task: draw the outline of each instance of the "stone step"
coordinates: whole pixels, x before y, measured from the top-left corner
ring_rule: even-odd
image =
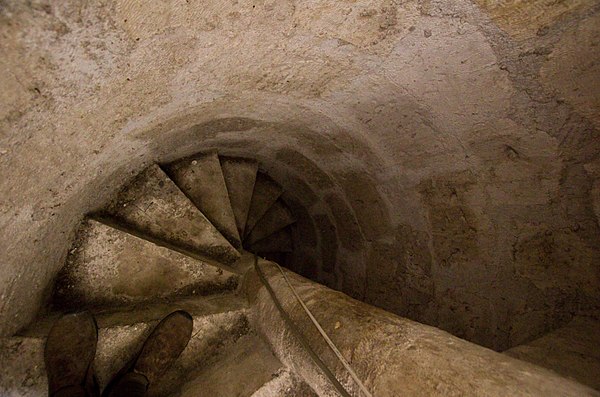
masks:
[[[310,386],[286,368],[281,368],[271,380],[267,382],[251,395],[253,397],[315,397],[319,396],[310,388]]]
[[[249,246],[249,250],[252,252],[262,253],[273,252],[292,252],[293,248],[291,233],[289,227],[286,227],[254,243]]]
[[[157,385],[153,385],[149,390],[149,396],[163,396],[171,393],[178,388],[189,372],[197,368],[218,355],[221,344],[231,343],[248,332],[245,301],[230,294],[220,296],[188,298],[176,301],[130,308],[118,311],[100,311],[95,314],[99,328],[98,345],[94,366],[101,388],[105,386],[116,372],[137,354],[147,336],[158,322],[167,314],[178,309],[184,309],[192,314],[194,322],[193,335],[188,345],[173,367],[169,370]],[[46,336],[49,330],[60,314],[53,314],[41,320],[32,328],[23,332],[18,336],[0,339],[0,396],[47,396],[47,384],[43,354]]]
[[[221,167],[227,188],[231,205],[234,213],[239,236],[244,236],[244,231],[248,217],[258,169],[258,164],[256,161],[232,157],[220,156]]]
[[[182,386],[180,397],[202,397],[206,396],[217,397],[228,397],[232,396],[243,397],[251,396],[267,383],[273,380],[282,369],[282,365],[269,348],[258,336],[250,334],[242,337],[235,343],[225,348],[221,356],[216,360],[194,372],[192,378]]]
[[[551,370],[567,378],[572,379],[600,391],[600,322],[598,318],[580,316],[575,318],[566,325],[548,333],[541,337],[525,344],[514,347],[504,352],[508,356],[532,363]]]
[[[217,229],[236,247],[240,247],[241,241],[236,224],[236,219],[230,201],[228,191],[217,152],[209,153],[196,155],[165,166],[165,171],[183,192]]]
[[[113,221],[130,231],[143,236],[153,241],[158,241],[211,258],[223,263],[229,264],[234,262],[240,257],[239,253],[181,191],[169,177],[156,165],[152,165],[140,174],[125,188],[120,192],[117,198],[108,208],[101,212],[100,217],[108,216]]]
[[[67,258],[66,264],[59,273],[55,286],[52,304],[56,307],[78,309],[88,307],[115,306],[163,299],[169,297],[189,295],[207,295],[233,290],[237,287],[239,276],[198,260],[140,238],[92,219],[88,219],[82,225]]]
[[[246,224],[244,231],[244,238],[249,234],[256,224],[264,215],[267,211],[277,200],[281,195],[283,191],[281,187],[269,177],[265,174],[260,172],[257,175],[251,202]]]
[[[246,238],[245,243],[250,246],[295,222],[295,219],[287,207],[282,200],[277,200],[267,211],[261,219],[256,224]]]
[[[258,256],[272,262],[275,262],[281,265],[286,265],[288,262],[288,256],[289,256],[287,252],[257,252]]]

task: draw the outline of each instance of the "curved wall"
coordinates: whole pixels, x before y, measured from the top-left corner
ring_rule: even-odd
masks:
[[[597,60],[597,6],[581,1],[559,13],[549,5],[531,9],[525,1],[517,12],[477,2],[458,1],[449,9],[430,2],[357,1],[346,4],[316,1],[202,2],[161,2],[155,6],[124,0],[84,6],[77,2],[23,4],[8,1],[0,9],[1,58],[5,73],[1,81],[0,142],[0,253],[0,332],[8,335],[28,323],[36,314],[68,249],[74,227],[84,214],[103,205],[120,186],[151,162],[164,162],[207,149],[255,158],[286,190],[286,199],[301,220],[294,232],[298,250],[289,267],[352,296],[407,317],[448,330],[458,336],[499,350],[518,344],[566,322],[575,312],[598,310],[599,290],[599,121],[592,109],[598,91],[576,92],[577,85],[598,85],[598,74],[574,62],[567,49],[572,48]],[[572,85],[560,81],[561,71],[574,69]],[[537,23],[522,24],[524,14]]]

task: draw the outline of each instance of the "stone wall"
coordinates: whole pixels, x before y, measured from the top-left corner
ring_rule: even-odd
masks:
[[[0,1],[0,200],[0,332],[8,335],[29,322],[41,306],[67,252],[75,225],[86,212],[102,206],[121,185],[153,161],[163,162],[206,149],[254,157],[286,190],[286,199],[301,218],[294,232],[297,248],[290,267],[357,298],[489,347],[503,349],[522,343],[564,323],[577,311],[599,309],[600,122],[599,37],[599,6],[592,1],[418,1],[366,0],[334,2],[321,0],[193,1],[140,2],[129,0],[83,2],[16,1]]]

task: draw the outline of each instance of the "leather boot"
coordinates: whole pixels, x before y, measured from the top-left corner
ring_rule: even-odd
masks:
[[[93,373],[93,362],[96,351],[98,331],[95,320],[91,314],[86,312],[63,315],[53,326],[45,343],[44,358],[48,378],[49,392],[49,397],[76,396],[86,396],[95,397],[99,395],[98,386]]]
[[[157,380],[170,368],[186,347],[191,337],[193,326],[193,319],[189,313],[179,310],[168,315],[156,326],[145,342],[139,354],[116,375],[104,391],[103,396],[115,397],[129,395],[144,395],[138,392],[140,388],[147,390],[150,386],[156,384]]]

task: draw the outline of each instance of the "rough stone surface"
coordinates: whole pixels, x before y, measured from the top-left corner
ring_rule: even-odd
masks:
[[[589,386],[600,391],[600,380],[598,376],[600,372],[600,319],[589,317],[576,317],[569,324],[528,343],[507,350],[503,354],[550,369],[561,375]]]
[[[271,380],[266,383],[252,394],[252,397],[316,397],[317,395],[308,385],[287,369],[283,368],[278,371]]]
[[[268,252],[293,252],[293,246],[291,234],[289,228],[284,228],[276,232],[263,239],[256,242],[250,245],[249,249],[253,252],[259,252],[263,253]]]
[[[367,274],[366,283],[368,287],[364,298],[366,302],[385,309],[395,313],[403,313],[410,318],[419,318],[424,323],[432,325],[437,323],[436,310],[431,308],[435,301],[435,285],[432,279],[432,259],[427,244],[427,238],[423,233],[405,225],[398,228],[395,239],[390,242],[379,242],[373,245],[370,251],[368,261],[378,264],[379,272],[371,272]],[[402,288],[403,285],[411,285],[413,288]],[[394,291],[393,296],[389,291]]]
[[[236,289],[238,276],[222,270],[164,247],[158,246],[152,243],[93,220],[87,220],[79,230],[76,241],[70,250],[65,267],[60,272],[55,283],[52,305],[58,307],[76,309],[93,306],[114,306],[149,301],[157,301],[168,297],[188,295],[204,295]]]
[[[598,269],[600,232],[598,94],[597,1],[590,0],[558,1],[416,0],[412,1],[362,0],[347,2],[302,0],[239,2],[171,0],[151,3],[129,0],[92,2],[3,0],[0,7],[0,172],[0,277],[0,333],[8,336],[31,321],[46,301],[52,281],[64,263],[78,223],[87,212],[100,209],[137,173],[156,162],[163,164],[212,149],[257,160],[295,202],[294,252],[289,266],[339,290],[497,350],[527,342],[567,323],[575,313],[599,307]],[[330,245],[337,240],[333,272],[324,271],[321,244]],[[327,216],[333,227],[317,228],[315,216]],[[582,253],[564,252],[566,244]],[[390,276],[383,287],[380,271]],[[586,280],[575,273],[585,268]]]
[[[245,228],[250,206],[258,169],[258,163],[254,161],[245,159],[220,156],[221,167],[227,188],[231,205],[234,213],[239,236],[244,236]]]
[[[220,260],[225,263],[232,263],[240,256],[236,250],[178,188],[168,176],[156,165],[152,165],[121,191],[114,202],[103,212],[114,218],[120,223],[142,233],[174,245],[195,251],[200,254]]]
[[[4,396],[17,397],[24,396],[43,396],[48,394],[48,385],[44,362],[44,349],[45,341],[37,338],[18,337],[8,338],[0,338],[0,357],[3,364],[0,370],[0,393]]]
[[[538,0],[534,1],[520,0],[508,1],[486,0],[475,0],[475,3],[482,7],[499,26],[508,33],[519,38],[524,38],[534,36],[539,34],[543,35],[546,30],[566,15],[573,12],[590,7],[595,2],[588,0],[577,0],[561,2],[554,2],[551,0]]]
[[[195,372],[191,375],[193,379],[181,387],[181,397],[200,397],[204,396],[227,397],[233,396],[246,397],[252,396],[259,388],[276,376],[281,367],[281,363],[275,357],[267,345],[257,335],[244,335],[236,343],[227,346],[219,357],[219,361],[206,363],[201,370]]]
[[[337,244],[338,246],[337,230],[335,226],[330,220],[328,216],[320,214],[314,215],[315,225],[320,233],[321,261],[321,269],[323,272],[331,274],[335,272],[337,255],[338,250]]]
[[[194,204],[221,233],[236,247],[241,247],[241,241],[237,230],[235,216],[229,200],[228,190],[221,167],[218,155],[215,151],[210,153],[194,156],[176,162],[165,167],[169,176]]]
[[[253,194],[245,228],[245,240],[257,223],[277,200],[279,198],[283,191],[281,187],[271,179],[263,173],[259,172],[256,178]]]
[[[556,45],[541,68],[540,72],[543,84],[556,92],[558,99],[567,100],[575,106],[581,115],[587,117],[595,124],[596,128],[600,127],[600,65],[598,61],[600,57],[600,49],[597,45],[600,41],[600,15],[593,16],[578,23],[576,28],[567,32]]]
[[[295,222],[295,219],[286,205],[282,200],[278,200],[268,209],[262,217],[255,225],[245,239],[245,243],[252,245],[252,244],[257,242],[290,225]]]

